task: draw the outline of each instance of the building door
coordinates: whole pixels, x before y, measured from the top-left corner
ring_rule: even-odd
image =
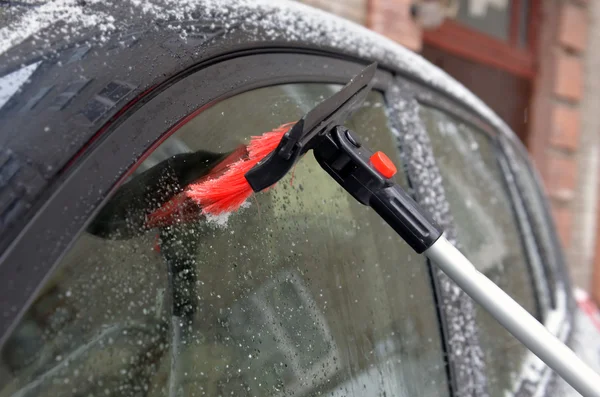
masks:
[[[516,133],[526,145],[528,141],[529,109],[533,79],[535,75],[535,65],[533,53],[537,16],[538,0],[458,0],[459,8],[455,18],[446,20],[440,28],[424,33],[422,55],[462,83],[491,107]]]

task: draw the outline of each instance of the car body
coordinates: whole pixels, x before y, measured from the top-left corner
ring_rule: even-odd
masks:
[[[0,109],[1,140],[0,193],[1,335],[0,396],[83,395],[414,396],[557,396],[566,394],[556,377],[433,265],[414,253],[371,211],[352,201],[307,156],[297,166],[294,175],[248,203],[239,213],[155,227],[146,225],[149,214],[206,173],[249,138],[295,120],[338,89],[369,62],[379,62],[373,92],[347,123],[374,149],[385,150],[402,167],[397,179],[445,230],[446,235],[487,275],[513,296],[563,341],[571,341],[579,312],[572,295],[561,250],[542,189],[524,147],[506,125],[474,95],[423,58],[359,26],[298,4],[239,1],[127,1],[116,3],[48,3],[23,14],[15,29],[2,31],[5,47],[0,59],[4,81],[18,82]],[[586,337],[585,348],[598,350]]]

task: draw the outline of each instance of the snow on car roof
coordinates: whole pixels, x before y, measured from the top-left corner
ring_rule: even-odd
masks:
[[[484,103],[461,84],[421,56],[378,34],[352,22],[314,8],[293,1],[249,0],[124,0],[111,5],[101,0],[55,0],[36,7],[31,7],[12,23],[0,30],[0,55],[26,40],[32,38],[37,40],[40,47],[61,35],[67,39],[93,27],[101,33],[93,38],[100,43],[106,42],[110,34],[141,20],[147,23],[168,21],[166,28],[176,30],[187,21],[195,20],[199,17],[217,22],[226,28],[226,36],[234,31],[243,30],[243,41],[264,45],[271,43],[284,43],[305,46],[309,44],[370,60],[376,60],[382,65],[409,75],[428,84],[446,94],[458,99],[503,132],[512,136],[509,127]]]

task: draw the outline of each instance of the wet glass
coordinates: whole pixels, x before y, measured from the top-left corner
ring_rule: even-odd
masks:
[[[515,182],[518,188],[527,211],[532,230],[542,261],[544,265],[542,269],[546,283],[544,291],[546,295],[541,302],[547,304],[541,307],[544,318],[550,310],[557,308],[556,295],[556,283],[561,281],[554,273],[562,266],[560,246],[552,235],[552,230],[556,230],[544,206],[545,199],[530,165],[527,160],[508,142],[504,148],[511,161]]]
[[[529,0],[520,0],[520,10],[518,20],[518,46],[524,48],[528,47],[529,35],[529,25],[531,10],[530,11],[531,5]]]
[[[514,3],[510,0],[488,1],[485,0],[481,1],[459,0],[459,6],[456,18],[458,22],[470,28],[503,41],[508,41],[509,36],[511,8]]]
[[[442,175],[444,188],[457,230],[458,240],[462,251],[477,268],[535,316],[539,318],[532,278],[516,218],[496,155],[492,140],[485,134],[439,110],[426,106],[421,106],[420,115],[430,136],[436,161]],[[479,336],[485,356],[490,396],[503,396],[519,385],[528,356],[532,354],[511,335],[489,314],[477,306],[476,322],[479,327]]]
[[[203,176],[250,137],[295,120],[341,87],[321,84],[290,84],[259,89],[224,100],[200,113],[159,146],[112,197],[66,255],[3,349],[0,376],[0,396],[79,395],[156,396],[449,396],[440,330],[428,270],[424,258],[414,253],[373,211],[357,203],[322,171],[310,153],[299,162],[292,173],[267,192],[254,195],[241,210],[231,215],[183,217],[171,225],[153,229],[144,224],[151,210],[158,208],[187,184]],[[348,123],[372,148],[392,154],[396,143],[388,124],[383,96],[374,91]],[[406,180],[399,174],[396,181],[407,187]]]

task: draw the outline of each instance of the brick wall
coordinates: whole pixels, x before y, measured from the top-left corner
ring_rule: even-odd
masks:
[[[411,0],[369,0],[369,14],[367,20],[367,26],[371,29],[386,36],[412,50],[419,52],[422,47],[422,32],[419,26],[413,20],[410,14],[410,7],[413,1]]]
[[[569,270],[575,285],[589,290],[594,256],[598,168],[597,159],[600,124],[598,113],[600,106],[600,78],[595,89],[588,84],[594,73],[589,66],[589,57],[595,53],[590,50],[589,38],[591,2],[582,0],[547,0],[542,3],[537,61],[536,89],[532,101],[533,115],[528,144],[533,158],[543,178],[551,204],[560,239],[565,249]]]
[[[418,52],[421,48],[422,44],[421,30],[413,21],[410,15],[410,6],[413,0],[300,0],[301,2],[327,11],[364,25],[377,32],[383,34],[408,48]]]
[[[581,33],[575,35],[576,31],[571,32],[572,40],[576,37],[585,41],[584,84],[584,91],[581,106],[578,156],[578,189],[572,206],[573,212],[573,238],[571,244],[569,259],[574,280],[581,287],[589,290],[594,262],[596,275],[591,292],[600,305],[600,215],[598,210],[600,206],[599,198],[600,186],[600,117],[599,113],[600,105],[600,50],[600,1],[587,1],[586,7],[587,15],[571,15],[571,18],[587,26],[584,30],[586,38],[581,38]]]
[[[367,10],[368,0],[334,0],[336,1],[328,0],[301,0],[302,3],[316,7],[363,25],[365,25],[367,21]]]
[[[586,3],[573,0],[550,0],[542,3],[537,59],[537,74],[535,80],[535,90],[532,100],[532,122],[527,142],[533,158],[542,176],[551,204],[560,239],[569,257],[575,228],[573,216],[574,204],[577,200],[579,176],[579,166],[580,138],[582,126],[581,117],[581,106],[584,94],[584,69],[588,22]]]
[[[532,150],[532,154],[542,174],[551,203],[552,208],[561,241],[567,252],[567,258],[572,259],[572,251],[578,249],[577,244],[573,245],[573,237],[576,226],[574,220],[574,206],[578,199],[580,137],[581,133],[581,106],[584,94],[584,69],[587,40],[588,14],[585,3],[571,0],[545,2],[542,17],[542,34],[549,33],[541,45],[538,57],[538,92],[534,100],[542,102],[545,106],[537,108],[538,123],[533,124],[529,139],[538,141],[537,151]],[[572,276],[577,284],[585,283],[585,273],[589,273],[589,265],[582,263],[577,264],[570,260]]]

